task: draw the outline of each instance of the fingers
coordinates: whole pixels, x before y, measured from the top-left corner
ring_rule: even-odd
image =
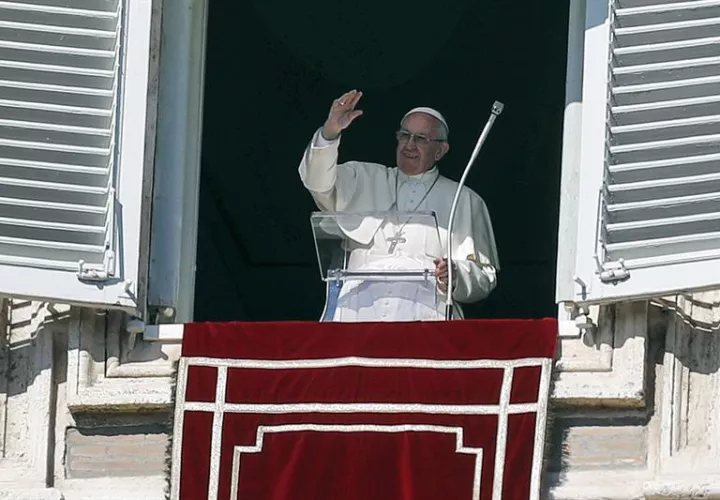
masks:
[[[362,91],[353,90],[344,94],[333,102],[333,108],[342,108],[347,110],[351,110],[355,107],[362,96]]]
[[[442,293],[447,293],[447,283],[449,271],[448,263],[447,259],[441,258],[435,258],[433,261],[436,267],[435,271],[435,275],[438,283],[438,287]]]
[[[350,104],[351,105],[351,109],[354,109],[356,105],[357,105],[363,94],[361,91],[353,91],[354,95],[352,96],[352,100]]]
[[[355,119],[363,114],[363,111],[361,110],[354,110],[356,111],[352,111],[348,116],[348,124],[352,122]]]
[[[333,109],[341,108],[342,107],[346,104],[348,97],[348,93],[346,93],[339,97],[334,100],[332,105]]]
[[[334,100],[329,113],[326,125],[338,133],[345,129],[357,118],[363,114],[363,111],[354,109],[362,95],[361,91],[353,90],[346,93]]]

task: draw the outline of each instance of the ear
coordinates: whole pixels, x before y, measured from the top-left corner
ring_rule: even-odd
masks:
[[[442,142],[441,144],[440,142],[440,147],[436,150],[435,157],[435,161],[439,161],[441,159],[446,155],[449,150],[449,144],[446,142]]]

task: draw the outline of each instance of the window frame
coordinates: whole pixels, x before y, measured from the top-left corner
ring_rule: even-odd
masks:
[[[158,66],[159,80],[157,111],[157,133],[154,161],[154,183],[152,195],[152,228],[149,245],[149,270],[147,299],[149,316],[156,314],[156,322],[187,323],[193,321],[199,207],[205,64],[206,31],[208,11],[208,1],[180,0],[171,7],[164,6],[162,13],[160,43],[162,51]]]

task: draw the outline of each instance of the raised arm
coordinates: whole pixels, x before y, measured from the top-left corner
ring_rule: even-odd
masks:
[[[342,131],[349,127],[352,122],[364,112],[355,109],[363,93],[353,90],[334,100],[324,125],[314,134],[312,139],[305,151],[299,167],[299,174],[303,184],[313,197],[321,209],[331,211],[336,209],[337,201],[338,167],[337,163],[339,142]],[[344,173],[342,180],[343,184],[352,183],[353,172]]]

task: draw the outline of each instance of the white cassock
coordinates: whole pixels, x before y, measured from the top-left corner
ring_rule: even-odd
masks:
[[[458,183],[440,175],[436,166],[423,174],[408,176],[396,167],[390,168],[379,164],[353,161],[337,165],[339,141],[327,142],[318,130],[305,152],[299,168],[300,178],[322,211],[356,213],[395,210],[402,212],[423,211],[436,213],[441,248],[436,249],[436,257],[446,257],[444,250],[447,246],[447,224]],[[453,234],[453,260],[458,268],[453,280],[454,317],[463,317],[457,302],[470,303],[486,298],[496,286],[499,261],[489,214],[484,200],[470,188],[464,187],[456,211]],[[369,281],[365,282],[345,282],[328,320],[349,322],[377,321],[444,320],[446,297],[433,283],[426,281]],[[402,261],[427,254],[426,242],[432,241],[432,236],[412,235],[389,251],[388,239],[395,235],[397,227],[368,223],[371,232],[357,236],[368,241],[370,245],[360,245],[350,253],[348,269],[360,269],[364,266],[391,269],[403,268]]]

